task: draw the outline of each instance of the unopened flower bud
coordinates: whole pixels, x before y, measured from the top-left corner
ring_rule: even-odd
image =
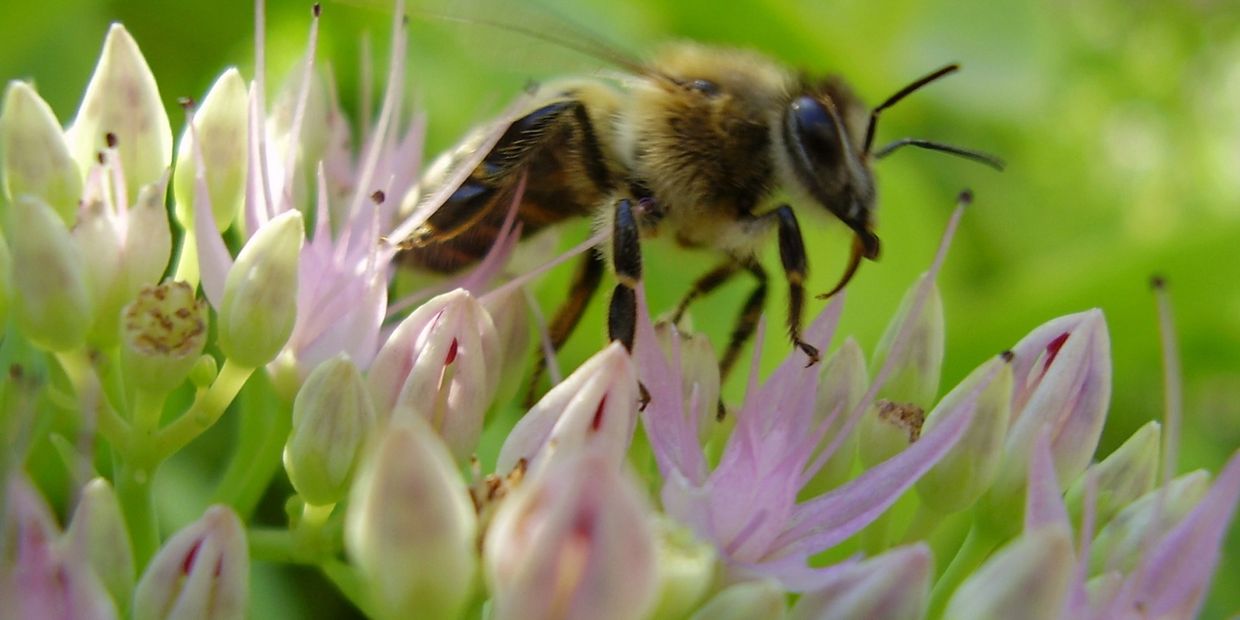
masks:
[[[141,188],[136,202],[127,211],[127,231],[124,247],[125,256],[122,265],[125,288],[124,301],[128,303],[141,287],[159,283],[169,262],[172,249],[172,235],[165,204],[168,184],[168,174],[155,182]]]
[[[304,237],[303,219],[298,211],[288,211],[272,219],[255,233],[242,249],[226,278],[222,303],[219,309],[219,345],[227,357],[246,367],[256,368],[273,360],[287,342],[295,323],[297,309],[299,256]]]
[[[462,288],[439,296],[422,305],[398,326],[372,362],[367,378],[374,404],[381,418],[396,423],[400,421],[396,412],[411,412],[424,418],[443,438],[459,462],[464,462],[475,450],[481,431],[485,414],[492,402],[498,382],[501,354],[498,336],[491,317],[478,301]]]
[[[955,620],[988,620],[996,618],[1058,618],[1074,568],[1071,536],[1065,527],[1047,526],[1028,532],[998,551],[956,590],[943,617]]]
[[[1008,428],[1012,385],[1012,373],[1010,363],[1003,356],[983,364],[946,395],[928,416],[922,431],[928,432],[943,421],[945,412],[955,409],[963,399],[975,398],[974,412],[971,424],[962,437],[948,453],[917,482],[916,487],[919,496],[924,503],[942,514],[950,514],[971,506],[989,487],[997,473]]]
[[[1017,344],[1013,351],[1013,395],[1010,427],[998,476],[984,500],[992,523],[1014,522],[1022,504],[1029,460],[1035,439],[1045,428],[1051,439],[1051,450],[1061,488],[1080,474],[1091,459],[1100,435],[1111,392],[1111,365],[1109,337],[1102,311],[1093,310],[1055,319],[1037,328]]]
[[[3,163],[4,191],[10,202],[24,195],[36,196],[52,207],[65,225],[71,226],[75,221],[78,202],[82,195],[82,173],[70,155],[61,126],[50,107],[29,84],[22,82],[11,82],[6,90],[3,111],[0,121],[0,159]]]
[[[1065,496],[1065,502],[1074,520],[1082,513],[1085,487],[1090,476],[1095,477],[1097,491],[1094,500],[1094,523],[1105,524],[1122,509],[1153,489],[1159,465],[1161,426],[1157,421],[1150,421],[1135,432],[1118,448],[1102,461],[1090,466],[1071,486]]]
[[[790,620],[810,620],[824,618],[835,620],[865,620],[869,619],[902,620],[913,620],[925,617],[933,568],[933,559],[929,549],[923,545],[917,545],[898,548],[840,570],[826,585],[802,595],[791,611]]]
[[[218,374],[218,364],[212,356],[208,355],[202,355],[196,361],[191,368],[189,375],[190,382],[197,388],[207,388],[214,382]]]
[[[156,181],[171,165],[172,145],[171,127],[155,79],[132,36],[120,24],[114,24],[107,35],[99,62],[91,79],[76,117],[67,134],[70,151],[82,171],[96,164],[97,154],[109,148],[109,142],[114,142],[120,157],[130,203],[134,202],[139,188]]]
[[[875,372],[883,366],[892,352],[896,337],[908,322],[912,320],[912,328],[900,358],[896,362],[889,377],[878,394],[879,399],[863,418],[859,427],[859,456],[863,465],[871,467],[894,456],[919,438],[926,410],[933,404],[939,385],[944,347],[945,332],[942,301],[936,283],[932,285],[919,314],[913,318],[909,316],[922,283],[920,278],[905,295],[898,310],[889,323],[874,353],[872,368]]]
[[[869,379],[863,352],[855,340],[849,336],[823,365],[820,375],[814,410],[815,419],[820,425],[832,417],[829,428],[820,444],[826,446],[834,442],[846,423],[848,415],[857,407],[869,384]],[[850,478],[857,457],[858,429],[854,428],[823,464],[821,468],[802,490],[802,497],[813,497],[841,485]]]
[[[945,344],[945,327],[943,303],[936,283],[931,288],[919,315],[913,319],[913,328],[902,354],[878,395],[882,399],[901,404],[910,403],[926,410],[932,405],[938,392]],[[921,284],[920,278],[906,293],[875,350],[871,368],[875,372],[885,363],[891,352],[896,336],[909,319],[908,315],[914,302]]]
[[[324,81],[318,72],[305,73],[303,59],[291,69],[272,102],[265,129],[270,153],[286,153],[293,149],[296,157],[293,169],[286,169],[283,160],[269,170],[277,175],[276,186],[282,186],[285,175],[293,175],[292,194],[293,204],[300,208],[307,207],[310,195],[310,184],[314,178],[315,169],[323,158],[328,146],[330,109]],[[300,127],[295,126],[296,115],[302,114]],[[307,89],[303,81],[308,77],[310,81]],[[304,88],[307,98],[300,99]],[[299,130],[299,135],[292,135],[295,129]]]
[[[579,450],[571,456],[551,462],[541,473],[531,477],[499,507],[487,534],[483,550],[487,579],[493,598],[493,619],[498,620],[534,618],[589,619],[598,620],[646,617],[653,608],[658,588],[655,541],[652,529],[653,513],[635,479],[608,457]]]
[[[75,510],[63,543],[69,555],[76,560],[84,560],[94,570],[115,601],[125,606],[133,592],[135,580],[135,566],[128,533],[118,500],[110,484],[104,478],[95,478],[84,487],[78,505]]]
[[[543,462],[588,446],[588,451],[606,458],[618,466],[623,461],[636,425],[638,392],[636,372],[629,356],[621,344],[612,342],[607,348],[591,357],[566,379],[552,388],[514,427],[502,447],[497,462],[497,471],[509,471],[520,459],[529,463],[531,471],[537,471]]]
[[[670,324],[661,322],[655,326],[655,332],[665,356],[674,363],[673,348],[673,338],[677,339],[684,401],[687,409],[696,397],[696,409],[689,414],[696,417],[699,443],[705,444],[712,436],[717,421],[721,384],[718,360],[708,338],[703,334],[682,333]]]
[[[2,234],[0,234],[0,325],[7,325],[12,294],[11,290],[12,284],[11,272],[12,266],[12,259],[7,242]]]
[[[46,502],[21,474],[8,478],[3,517],[4,527],[0,560],[0,618],[71,618],[75,620],[116,620],[116,608],[107,591],[88,563],[65,553],[58,540],[59,532]]]
[[[919,439],[922,433],[926,415],[925,411],[919,406],[909,402],[896,402],[884,399],[880,399],[873,404],[866,413],[859,426],[859,448],[858,453],[863,466],[872,467],[891,458]]]
[[[200,144],[211,211],[216,227],[222,232],[228,228],[243,205],[249,152],[248,133],[249,98],[245,82],[236,68],[229,68],[216,80],[194,115],[195,128],[192,133],[188,128],[183,132],[178,149],[173,184],[177,220],[186,231],[194,228],[193,214],[197,165],[194,152],[196,137]]]
[[[197,618],[212,620],[239,619],[244,617],[248,604],[249,560],[245,529],[237,515],[229,507],[218,505],[208,508],[202,518],[174,534],[151,560],[138,584],[134,595],[133,620]]]
[[[335,504],[345,497],[365,443],[376,422],[375,412],[362,376],[351,360],[342,354],[320,364],[307,378],[297,395],[293,405],[292,428],[283,456],[285,468],[294,487],[308,504],[321,506]]]
[[[689,620],[744,620],[757,618],[779,620],[787,616],[786,595],[778,583],[767,580],[739,582],[724,589],[714,596],[693,615]]]
[[[67,351],[81,346],[91,325],[92,305],[84,273],[82,257],[70,238],[70,234],[57,214],[43,200],[26,196],[17,198],[7,210],[5,227],[12,256],[12,292],[14,303],[13,312],[19,328],[28,339],[43,348],[55,351]]]
[[[714,545],[696,538],[691,530],[669,519],[658,519],[657,524],[657,542],[659,585],[658,602],[650,618],[658,620],[684,619],[697,606],[708,591],[715,577],[717,554]]]
[[[1132,569],[1141,558],[1148,542],[1156,539],[1191,512],[1208,492],[1210,487],[1210,476],[1205,470],[1198,470],[1178,477],[1170,482],[1167,489],[1155,488],[1121,510],[1102,528],[1091,546],[1090,574],[1097,574],[1105,570],[1118,570],[1126,572]]]
[[[208,314],[206,302],[196,299],[194,289],[184,282],[169,282],[143,288],[135,300],[122,310],[121,361],[126,381],[133,385],[157,394],[167,393],[181,384],[198,361],[208,337]]]
[[[381,436],[353,486],[346,521],[346,546],[350,557],[364,577],[373,603],[381,618],[457,618],[469,597],[476,574],[476,515],[466,486],[446,445],[422,417],[412,416],[401,424],[390,426]]]

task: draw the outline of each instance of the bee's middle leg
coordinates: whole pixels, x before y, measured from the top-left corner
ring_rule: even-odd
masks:
[[[700,297],[710,293],[727,282],[740,271],[741,264],[734,259],[728,259],[727,261],[719,265],[696,280],[677,306],[671,320],[672,324],[679,324],[690,304]]]
[[[636,305],[636,287],[641,280],[642,268],[639,228],[632,201],[627,198],[621,198],[616,203],[613,221],[613,233],[612,237],[613,249],[612,256],[613,266],[618,282],[613,291],[609,309],[608,324],[609,340],[621,342],[627,350],[632,351],[635,335],[637,310]]]

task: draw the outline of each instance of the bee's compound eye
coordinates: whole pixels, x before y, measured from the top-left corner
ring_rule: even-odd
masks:
[[[810,96],[801,96],[794,100],[790,106],[791,119],[795,130],[795,136],[802,146],[817,159],[819,164],[832,164],[842,155],[842,147],[840,131],[836,121],[823,103]]]
[[[691,90],[696,91],[708,96],[713,96],[719,93],[718,85],[711,81],[703,79],[695,79],[687,82],[686,87]]]

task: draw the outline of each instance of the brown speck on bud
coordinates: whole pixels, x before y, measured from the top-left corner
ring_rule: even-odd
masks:
[[[126,332],[138,343],[148,343],[150,348],[141,353],[180,355],[192,349],[195,353],[201,347],[207,324],[200,315],[192,310],[200,307],[200,302],[196,299],[192,288],[182,281],[166,284],[144,287],[133,304],[127,307],[123,318]]]
[[[190,110],[196,107],[196,103],[194,99],[190,97],[181,97],[177,99],[178,105],[183,109]]]
[[[312,5],[312,14],[315,19],[321,16],[321,5],[317,2]]]
[[[385,193],[381,190],[376,190],[370,197],[372,201],[376,204],[382,204],[386,199]]]
[[[112,132],[107,132],[105,135],[105,142],[108,148],[116,148],[118,143],[118,139],[116,134]]]
[[[974,198],[973,193],[971,189],[965,189],[959,193],[957,200],[960,205],[965,206],[972,204]]]
[[[201,353],[207,339],[207,314],[205,302],[197,299],[193,288],[184,282],[169,282],[160,285],[144,287],[132,303],[124,308],[122,316],[122,362],[127,368],[126,376],[138,377],[151,388],[172,389],[181,383]]]
[[[922,427],[925,420],[925,411],[917,405],[909,403],[897,403],[882,399],[877,402],[879,419],[898,428],[906,433],[910,444],[915,442],[919,439]]]
[[[106,164],[106,159],[105,155],[102,151],[96,152],[96,161],[101,165]]]
[[[1150,279],[1150,285],[1152,289],[1156,291],[1165,289],[1167,285],[1166,279],[1160,274],[1153,274]]]
[[[1000,355],[1001,359],[1006,363],[1010,363],[1014,360],[1015,356],[1014,352],[1010,350],[1004,350]]]
[[[11,364],[9,368],[9,376],[11,380],[17,381],[21,379],[24,375],[24,371],[23,367],[19,364]]]

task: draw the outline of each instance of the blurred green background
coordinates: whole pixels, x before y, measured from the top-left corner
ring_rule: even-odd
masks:
[[[941,280],[949,325],[945,387],[1046,319],[1094,306],[1106,311],[1113,344],[1116,390],[1099,455],[1105,455],[1142,423],[1163,413],[1161,364],[1149,275],[1163,273],[1171,284],[1185,372],[1185,421],[1179,469],[1218,468],[1240,444],[1240,4],[1230,0],[974,0],[929,2],[906,0],[750,0],[733,2],[632,0],[624,3],[550,1],[546,4],[635,54],[676,36],[755,48],[812,73],[839,72],[871,103],[881,99],[912,79],[947,62],[961,61],[966,70],[907,99],[884,115],[878,142],[908,135],[943,140],[997,152],[1010,163],[1003,175],[950,157],[910,150],[879,163],[881,262],[864,265],[850,289],[843,327],[870,349],[907,286],[927,266],[958,191],[970,186],[978,198],[964,221]],[[0,79],[32,79],[66,125],[72,119],[109,22],[123,21],[138,41],[158,80],[177,134],[184,123],[176,98],[200,97],[223,68],[234,64],[253,76],[253,9],[250,0],[49,0],[10,4],[0,25]],[[429,112],[429,151],[444,149],[468,127],[501,108],[529,79],[600,68],[598,63],[486,31],[464,36],[414,22],[409,74],[414,100]],[[368,32],[382,71],[391,15],[343,4],[325,4],[320,60],[331,62],[348,108],[358,101],[359,33]],[[270,72],[276,84],[304,49],[311,3],[277,0],[268,7]],[[653,310],[666,310],[714,260],[654,246],[646,252]],[[846,234],[824,217],[803,217],[816,291],[833,285],[847,250]],[[324,608],[292,590],[297,584],[258,567],[257,610],[297,617]],[[1205,617],[1217,618],[1240,610],[1240,531],[1234,526]],[[750,284],[738,281],[696,307],[695,321],[719,347]],[[569,369],[603,342],[602,305],[598,302],[561,362]],[[561,271],[540,286],[548,305],[561,297],[569,273]],[[789,350],[774,328],[763,352],[768,366]],[[768,311],[782,324],[785,291],[776,285]],[[767,265],[779,268],[772,247]]]

